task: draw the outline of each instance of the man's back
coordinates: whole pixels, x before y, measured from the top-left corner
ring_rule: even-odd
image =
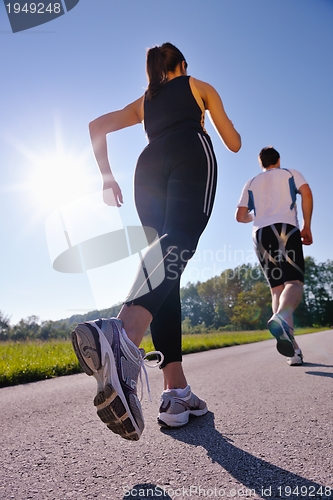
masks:
[[[259,174],[255,177],[249,180],[244,187],[240,202],[238,206],[247,206],[254,209],[254,230],[277,223],[287,223],[292,225],[298,227],[297,212],[296,204],[294,202],[297,191],[306,181],[302,175],[295,169],[290,170],[279,168],[270,168]]]

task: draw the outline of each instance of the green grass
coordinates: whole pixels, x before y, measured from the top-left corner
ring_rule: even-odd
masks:
[[[217,331],[207,331],[207,333],[201,334],[195,334],[183,335],[182,340],[182,346],[183,354],[187,354],[191,353],[232,346],[258,342],[265,340],[272,339],[272,335],[266,330],[259,330],[257,331],[221,332]],[[155,349],[150,336],[148,336],[143,339],[141,346],[148,352]],[[318,331],[324,330],[324,328],[305,328],[297,330],[296,335],[301,335]]]
[[[4,387],[47,379],[63,375],[78,373],[82,371],[79,365],[69,340],[65,341],[31,342],[0,342],[0,387]],[[262,331],[224,332],[208,332],[204,334],[197,334],[183,335],[183,353],[185,354],[213,349],[262,341],[273,338],[266,329]],[[151,338],[147,335],[141,345],[147,352],[154,349]],[[297,329],[296,336],[323,330],[323,328]]]
[[[52,378],[57,376],[78,373],[82,371],[78,364],[77,359],[72,348],[70,341],[52,341],[44,342],[40,341],[18,342],[6,342],[0,343],[0,387],[2,387]]]

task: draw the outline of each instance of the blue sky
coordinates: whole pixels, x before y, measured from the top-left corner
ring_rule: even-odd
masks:
[[[0,5],[1,83],[0,106],[0,205],[1,261],[0,310],[11,318],[12,325],[33,314],[44,320],[56,320],[110,305],[123,299],[128,280],[132,279],[133,262],[124,263],[126,279],[122,279],[120,265],[81,274],[59,273],[52,268],[52,260],[61,245],[55,228],[45,232],[53,214],[74,202],[80,207],[80,199],[98,202],[101,181],[89,142],[88,122],[97,116],[124,106],[141,95],[146,87],[145,60],[146,49],[169,40],[180,48],[188,61],[190,74],[213,85],[221,95],[227,112],[242,137],[243,145],[238,154],[227,151],[208,122],[206,127],[212,138],[219,165],[218,191],[212,218],[200,242],[197,253],[185,272],[182,283],[202,281],[245,262],[254,262],[250,226],[235,223],[234,212],[243,186],[247,179],[259,172],[257,156],[262,146],[273,145],[281,153],[282,167],[299,169],[312,187],[315,200],[313,223],[314,245],[305,248],[305,253],[322,262],[332,258],[333,239],[328,211],[333,185],[331,151],[333,122],[333,36],[333,0],[208,0],[204,3],[194,0],[160,2],[155,0],[81,0],[75,8],[60,18],[36,28],[13,34],[3,4]],[[111,135],[108,142],[113,171],[123,191],[125,202],[119,212],[101,205],[98,213],[106,227],[116,219],[125,225],[137,221],[133,199],[133,175],[136,159],[147,142],[142,127],[138,125]],[[89,233],[93,230],[84,211],[78,209],[75,230]]]

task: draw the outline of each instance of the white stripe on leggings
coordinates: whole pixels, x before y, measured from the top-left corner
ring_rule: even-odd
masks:
[[[211,209],[213,191],[214,181],[214,156],[207,138],[198,133],[198,136],[203,146],[206,155],[207,161],[207,180],[205,194],[203,212],[208,216]]]

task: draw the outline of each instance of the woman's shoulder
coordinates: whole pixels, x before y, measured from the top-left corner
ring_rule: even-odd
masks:
[[[192,91],[194,95],[199,94],[201,99],[202,99],[205,104],[205,108],[208,109],[208,104],[212,99],[214,97],[218,95],[216,90],[215,90],[213,86],[208,83],[198,79],[192,76],[190,76],[189,80]]]
[[[209,95],[210,96],[217,94],[216,90],[212,85],[207,82],[198,79],[192,76],[189,77],[190,85],[196,87],[200,93],[202,98],[204,98],[205,101]]]
[[[215,90],[213,86],[207,82],[203,81],[192,76],[189,77],[190,82],[194,84],[198,89],[202,89],[206,91],[208,91],[211,89]]]

